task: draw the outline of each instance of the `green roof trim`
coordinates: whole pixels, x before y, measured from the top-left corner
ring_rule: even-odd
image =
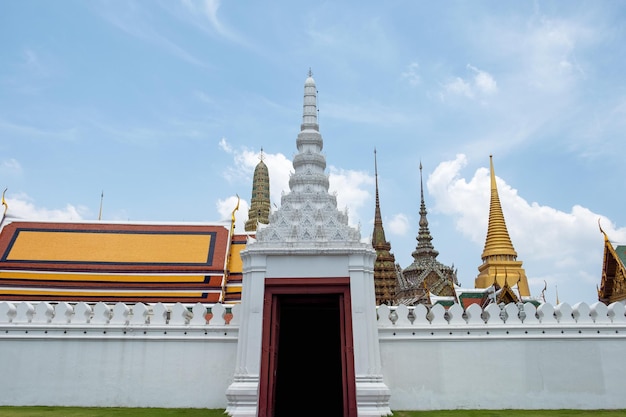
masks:
[[[626,264],[626,247],[625,245],[615,246],[615,251],[617,254],[622,264],[622,266],[625,266]]]

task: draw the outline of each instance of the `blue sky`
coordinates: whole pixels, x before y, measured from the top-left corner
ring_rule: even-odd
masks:
[[[512,2],[486,1],[389,1],[267,2],[201,1],[23,1],[0,4],[0,185],[8,189],[6,197],[12,219],[96,220],[104,190],[103,221],[215,222],[229,218],[238,194],[243,200],[237,216],[239,231],[246,218],[253,170],[262,147],[271,175],[271,199],[278,207],[287,183],[301,118],[304,80],[310,67],[317,83],[319,119],[333,189],[366,240],[371,235],[374,210],[374,147],[377,151],[381,206],[386,234],[401,267],[410,265],[419,227],[419,162],[423,164],[426,203],[431,232],[442,263],[456,265],[461,285],[473,287],[486,236],[489,193],[489,154],[493,154],[501,201],[511,238],[527,273],[533,295],[539,294],[547,281],[546,299],[554,303],[557,290],[560,301],[594,303],[601,275],[603,239],[598,229],[598,218],[614,244],[626,244],[625,194],[624,189],[626,142],[626,4],[609,0]]]

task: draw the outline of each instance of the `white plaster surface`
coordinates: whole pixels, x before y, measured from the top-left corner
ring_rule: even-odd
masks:
[[[493,314],[477,320],[482,315],[472,307],[473,316],[462,320],[437,308],[430,315],[425,308],[379,307],[377,333],[381,361],[359,360],[369,354],[365,345],[354,346],[360,415],[382,415],[376,400],[383,402],[391,392],[390,405],[392,410],[465,409],[626,409],[626,398],[623,394],[623,376],[626,371],[626,324],[623,305],[562,306],[556,309],[547,303],[536,310],[532,305],[523,305],[523,314],[509,305],[502,309],[510,316]],[[255,416],[258,374],[248,369],[235,369],[238,333],[248,320],[238,325],[226,325],[223,320],[206,322],[199,319],[204,310],[198,305],[193,307],[194,317],[186,324],[180,324],[189,312],[168,306],[170,319],[157,324],[144,321],[135,325],[127,308],[111,306],[111,322],[117,322],[116,313],[130,319],[127,325],[102,324],[85,320],[83,313],[68,315],[68,305],[56,305],[51,320],[50,305],[0,302],[0,405],[42,405],[227,408],[227,387],[237,379],[238,410],[243,415]],[[144,318],[145,306],[135,305],[129,309]],[[357,306],[365,315],[376,314],[375,310]],[[259,355],[248,358],[247,365],[255,365]],[[221,316],[222,306],[215,306],[213,313]],[[235,316],[243,314],[237,306],[232,308]],[[554,314],[555,310],[569,313],[570,317]],[[415,310],[415,318],[407,319],[410,310]],[[366,285],[352,290],[367,292]],[[53,319],[62,315],[61,325]],[[181,318],[171,317],[177,311]]]
[[[456,320],[447,321],[445,317],[432,317],[430,321],[418,315],[413,323],[397,320],[396,325],[385,319],[379,328],[382,369],[385,381],[391,392],[390,406],[394,410],[474,409],[626,409],[626,398],[623,394],[623,375],[626,370],[626,327],[620,317],[611,321],[608,309],[594,304],[591,308],[582,302],[573,308],[563,303],[554,310],[551,305],[542,305],[540,311],[558,311],[562,313],[538,320],[533,306],[529,304],[523,306],[524,315],[513,303],[503,308],[510,316],[490,315],[485,320],[464,322]],[[386,306],[378,309],[379,316],[385,318],[390,312]]]
[[[0,405],[36,405],[59,406],[224,408],[226,404],[225,391],[233,377],[238,330],[237,326],[201,324],[193,326],[169,323],[156,325],[115,325],[83,322],[58,324],[36,319],[29,323],[9,321],[10,303],[0,303],[0,312],[7,311],[6,315],[0,317]],[[45,317],[50,317],[50,305],[41,302],[35,310]],[[116,311],[124,318],[128,312],[127,308],[117,307]],[[67,309],[64,305],[58,308],[65,322]],[[19,311],[30,312],[30,306],[19,304]]]

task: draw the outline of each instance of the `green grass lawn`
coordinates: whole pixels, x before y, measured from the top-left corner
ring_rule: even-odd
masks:
[[[106,417],[110,416],[123,417],[161,416],[212,417],[224,417],[224,409],[170,409],[148,408],[92,408],[70,407],[0,407],[0,416],[5,417]],[[584,417],[626,417],[626,410],[452,410],[450,411],[394,411],[394,417],[480,417],[567,417],[571,416]]]
[[[466,417],[555,417],[567,417],[571,416],[584,417],[593,417],[597,416],[604,417],[626,417],[626,410],[451,410],[449,411],[394,411],[394,417]]]
[[[171,409],[149,408],[112,408],[70,407],[0,407],[0,416],[5,417],[107,417],[111,416],[118,417],[145,417],[149,416],[168,417],[173,416],[196,417],[225,417],[224,409]]]

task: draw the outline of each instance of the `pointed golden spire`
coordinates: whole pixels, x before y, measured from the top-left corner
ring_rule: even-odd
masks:
[[[478,268],[479,274],[475,281],[475,288],[487,288],[495,282],[502,287],[508,284],[507,279],[508,273],[517,274],[519,278],[517,283],[520,296],[530,296],[528,282],[521,261],[517,261],[517,253],[514,248],[507,229],[498,193],[492,157],[490,154],[490,173],[491,193],[487,236],[482,256],[483,264]],[[498,269],[505,272],[498,272]]]
[[[487,236],[482,256],[483,260],[492,255],[500,255],[509,256],[515,259],[517,254],[513,247],[506,225],[498,193],[495,174],[493,164],[492,156],[490,155],[491,196]]]

